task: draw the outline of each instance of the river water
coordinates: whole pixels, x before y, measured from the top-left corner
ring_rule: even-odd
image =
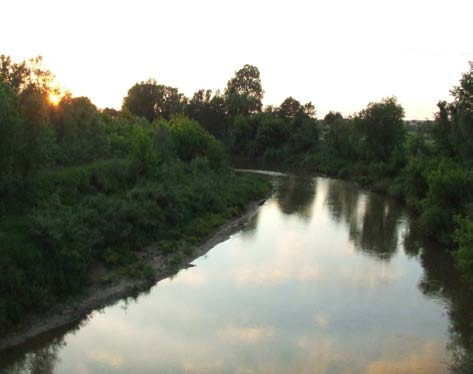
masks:
[[[364,191],[350,183],[323,178],[287,177],[275,176],[277,191],[259,210],[248,226],[195,261],[195,267],[180,271],[176,276],[159,282],[147,292],[96,312],[80,323],[35,339],[20,347],[0,353],[0,372],[15,373],[343,373],[445,373],[453,350],[462,349],[468,340],[472,304],[465,295],[449,258],[444,251],[418,238],[410,227],[408,214],[401,205],[385,197]]]

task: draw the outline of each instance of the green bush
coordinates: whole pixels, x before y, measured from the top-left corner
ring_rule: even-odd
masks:
[[[467,282],[471,285],[473,285],[473,220],[470,218],[457,216],[456,221],[458,226],[454,233],[453,237],[458,246],[454,253],[454,257],[457,265]]]
[[[197,157],[205,157],[210,161],[213,166],[221,165],[226,159],[224,148],[216,139],[200,126],[197,122],[186,117],[176,117],[169,122],[177,153],[180,159],[184,161],[190,161]]]

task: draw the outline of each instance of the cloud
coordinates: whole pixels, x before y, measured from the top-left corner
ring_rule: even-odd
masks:
[[[95,352],[91,352],[88,357],[92,360],[104,365],[109,366],[114,368],[118,368],[123,365],[123,359],[119,356],[115,354],[102,351],[97,351]]]
[[[314,312],[313,318],[312,318],[314,322],[320,329],[325,330],[329,327],[330,323],[330,316],[327,314],[323,312],[316,312],[315,314]]]
[[[391,357],[387,354],[380,360],[369,364],[366,369],[366,374],[397,373],[435,374],[444,373],[446,369],[442,363],[443,351],[439,345],[431,342],[427,342],[420,346],[416,347],[416,351],[407,353],[401,357]]]
[[[206,284],[208,280],[207,276],[202,271],[198,271],[198,269],[189,269],[191,270],[182,271],[174,278],[170,281],[174,284],[189,286],[193,286],[197,287]]]
[[[274,334],[274,329],[270,327],[235,327],[231,326],[217,331],[217,335],[222,339],[227,340],[234,340],[246,343],[255,343],[265,339],[271,338]]]

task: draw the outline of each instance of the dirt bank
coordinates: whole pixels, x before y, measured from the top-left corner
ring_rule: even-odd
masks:
[[[13,330],[0,337],[0,350],[15,346],[25,342],[30,339],[86,318],[94,310],[103,308],[116,302],[117,300],[131,296],[135,296],[141,292],[148,290],[159,281],[175,274],[180,270],[190,267],[193,260],[203,255],[220,242],[227,240],[232,234],[242,229],[251,219],[258,209],[266,201],[264,199],[250,203],[243,215],[229,221],[217,229],[211,237],[199,245],[194,246],[188,255],[181,257],[178,263],[169,260],[169,256],[163,255],[156,245],[150,245],[138,254],[144,262],[153,269],[155,275],[153,280],[132,279],[114,276],[115,274],[98,265],[91,272],[91,285],[79,295],[54,306],[50,312],[41,315],[30,316]],[[105,277],[116,280],[105,286],[101,280]]]

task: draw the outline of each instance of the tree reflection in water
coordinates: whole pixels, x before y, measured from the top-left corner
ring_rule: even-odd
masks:
[[[400,228],[399,222],[403,214],[403,209],[399,204],[392,200],[374,193],[364,192],[359,188],[352,184],[336,180],[330,180],[327,196],[326,203],[334,220],[338,222],[343,222],[347,224],[349,228],[350,238],[356,249],[362,251],[375,258],[388,261],[396,252],[398,245],[399,230]]]
[[[411,223],[406,233],[404,240],[404,248],[406,253],[417,256],[424,270],[423,276],[419,283],[419,288],[423,294],[435,299],[443,300],[447,307],[450,323],[450,344],[449,349],[454,352],[461,350],[470,350],[473,348],[471,344],[473,336],[472,332],[473,322],[473,300],[471,293],[464,285],[459,274],[454,266],[453,259],[450,253],[447,249],[442,247],[437,243],[433,242],[422,237],[416,228],[415,224]]]
[[[454,266],[451,254],[444,248],[422,237],[416,228],[413,220],[401,205],[395,201],[375,193],[364,192],[351,183],[335,180],[329,180],[326,202],[332,217],[337,222],[343,222],[349,226],[350,238],[355,248],[371,256],[384,261],[390,260],[397,250],[399,234],[403,223],[407,225],[403,242],[403,249],[407,256],[418,257],[424,271],[423,275],[418,285],[419,290],[425,295],[431,298],[440,300],[446,305],[450,319],[450,351],[467,350],[471,349],[473,319],[473,300],[470,294],[463,284]]]
[[[26,347],[22,347],[21,351],[13,350],[9,350],[5,351],[4,358],[0,359],[0,367],[4,370],[5,373],[18,374],[48,374],[53,373],[56,364],[58,360],[58,354],[66,345],[64,338],[65,334],[69,332],[69,329],[60,333],[56,332],[57,336],[51,337],[49,333],[47,338],[41,338],[28,344],[28,348],[26,351]]]
[[[308,178],[293,176],[278,178],[277,185],[276,201],[281,212],[286,215],[290,215],[294,214],[306,221],[310,220],[312,213],[312,207],[316,193],[317,183],[317,179],[306,177]]]

